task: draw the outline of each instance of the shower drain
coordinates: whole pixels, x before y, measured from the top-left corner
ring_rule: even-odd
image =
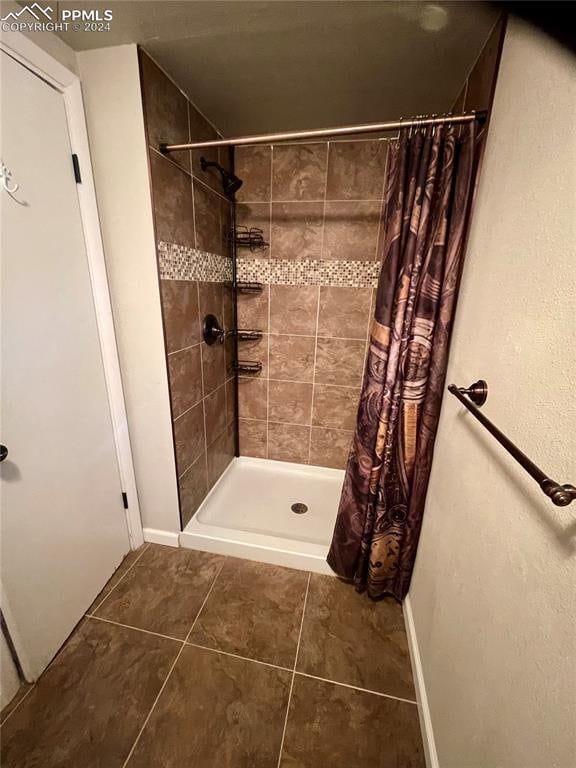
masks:
[[[302,503],[295,503],[291,505],[291,510],[296,514],[303,514],[307,512],[308,511],[308,507],[306,504]]]

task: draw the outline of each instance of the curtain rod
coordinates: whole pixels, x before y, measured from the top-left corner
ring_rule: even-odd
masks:
[[[214,147],[274,143],[305,138],[317,138],[389,131],[409,127],[433,126],[446,123],[457,124],[467,123],[475,120],[484,121],[488,115],[486,111],[473,112],[467,114],[412,118],[405,120],[401,119],[397,121],[302,131],[275,133],[189,143],[175,144],[160,143],[159,148],[163,154],[178,151]]]

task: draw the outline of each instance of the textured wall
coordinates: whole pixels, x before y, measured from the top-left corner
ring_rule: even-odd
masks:
[[[448,395],[444,403],[418,558],[410,593],[440,765],[447,768],[573,768],[576,757],[576,589],[576,544],[575,507],[555,508],[526,474],[455,400]],[[574,129],[576,66],[574,57],[519,21],[511,21],[507,31],[457,314],[448,380],[464,386],[482,376],[488,380],[490,394],[483,411],[556,480],[575,483],[576,427],[574,380],[576,368],[575,278],[574,263],[576,178]]]
[[[203,317],[208,313],[215,314],[226,329],[232,327],[231,261],[229,244],[230,204],[222,195],[219,174],[201,171],[199,153],[183,152],[164,157],[158,150],[159,142],[180,143],[217,137],[216,131],[147,55],[140,51],[141,77],[161,288],[161,299],[170,390],[173,430],[182,521],[184,527],[230,461],[234,453],[233,348],[217,344],[209,347],[202,341],[201,326]],[[224,166],[229,163],[229,154],[215,150],[204,153],[207,159],[219,160]]]
[[[340,468],[345,466],[355,420],[366,350],[372,295],[378,268],[382,199],[388,142],[373,140],[236,148],[236,171],[245,183],[238,193],[237,224],[262,228],[270,248],[255,255],[238,248],[239,279],[251,269],[251,278],[266,283],[260,296],[238,295],[238,328],[255,328],[265,332],[260,343],[239,342],[239,358],[262,360],[264,368],[260,377],[239,377],[240,417],[240,451],[244,455]]]

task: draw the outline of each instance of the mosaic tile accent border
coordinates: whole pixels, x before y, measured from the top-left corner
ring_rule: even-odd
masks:
[[[232,260],[228,257],[177,244],[160,241],[157,244],[160,278],[170,280],[198,280],[204,282],[224,282],[232,280]]]
[[[237,258],[237,275],[239,281],[248,282],[256,281],[267,284],[290,285],[314,285],[338,287],[355,287],[360,288],[377,286],[380,269],[380,261],[312,260],[286,260]]]

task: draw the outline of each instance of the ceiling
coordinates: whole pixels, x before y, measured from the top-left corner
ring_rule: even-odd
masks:
[[[177,2],[170,0],[142,0],[135,2],[58,2],[58,8],[112,8],[114,16],[109,32],[92,33],[68,31],[60,35],[73,49],[82,50],[131,42],[141,44],[224,135],[231,136],[272,131],[293,130],[388,120],[410,115],[448,111],[496,21],[492,6],[479,2],[403,2],[363,0],[224,1],[216,0]]]

